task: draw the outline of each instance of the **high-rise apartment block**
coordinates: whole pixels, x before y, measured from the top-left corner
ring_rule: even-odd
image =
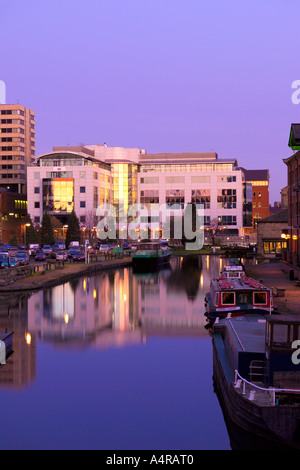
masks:
[[[35,158],[35,112],[19,104],[0,104],[0,188],[4,188],[12,192],[22,194],[26,194],[26,181],[27,167],[31,165]]]

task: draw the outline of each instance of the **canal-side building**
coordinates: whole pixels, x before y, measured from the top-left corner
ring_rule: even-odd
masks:
[[[204,212],[203,222],[205,228],[220,227],[227,236],[243,236],[245,227],[252,227],[252,184],[246,181],[244,169],[238,167],[236,159],[222,159],[214,152],[175,153],[147,154],[144,149],[134,148],[109,147],[105,145],[90,145],[77,147],[54,147],[52,152],[38,156],[35,164],[28,167],[28,211],[34,224],[40,224],[45,211],[60,220],[62,224],[67,224],[70,213],[74,210],[83,226],[91,222],[93,226],[97,224],[96,208],[106,203],[112,204],[118,212],[121,205],[126,213],[133,204],[145,205],[148,210],[156,206],[164,206],[168,214],[176,204],[183,215],[185,206],[190,203],[202,204]]]
[[[287,186],[288,190],[287,194],[288,202],[288,228],[283,235],[287,241],[287,249],[283,256],[283,269],[293,269],[296,278],[300,279],[300,195],[300,124],[292,124],[291,126],[288,145],[295,153],[282,161],[287,165]]]
[[[269,204],[269,183],[270,177],[268,169],[259,169],[249,170],[241,167],[245,177],[245,182],[252,185],[252,229],[255,230],[257,229],[257,223],[270,215]]]

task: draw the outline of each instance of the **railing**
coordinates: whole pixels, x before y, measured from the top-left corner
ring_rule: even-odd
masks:
[[[248,385],[251,389],[249,393],[249,400],[252,401],[255,399],[255,392],[260,391],[266,393],[267,395],[271,395],[271,406],[276,406],[276,393],[289,393],[300,394],[300,389],[282,389],[274,388],[270,387],[270,388],[261,387],[253,383],[246,380],[239,374],[237,370],[235,370],[235,375],[234,386],[236,389],[242,387],[242,395],[246,395],[246,385]]]

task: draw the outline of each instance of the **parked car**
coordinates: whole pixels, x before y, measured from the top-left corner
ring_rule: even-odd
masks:
[[[69,247],[69,248],[73,248],[77,247],[78,249],[79,245],[79,242],[77,241],[71,241]]]
[[[73,261],[84,261],[85,259],[85,253],[83,251],[77,250],[78,251],[74,251],[74,254],[73,252],[72,257]]]
[[[35,259],[37,261],[42,261],[46,259],[46,255],[43,250],[38,250],[37,252],[36,250]]]
[[[51,256],[50,254],[51,258],[56,259],[56,254],[61,251],[58,247],[54,246],[53,248],[52,246]]]
[[[100,247],[99,251],[102,252],[107,252],[111,249],[111,245],[102,244],[104,245],[100,245]]]
[[[6,253],[0,253],[0,258],[1,268],[8,267],[8,254]]]
[[[58,251],[56,254],[56,260],[61,260],[65,261],[67,258],[67,253],[63,251]]]
[[[19,263],[18,259],[14,256],[10,256],[9,259],[9,263],[10,267],[15,267],[19,266],[20,263]]]
[[[21,265],[25,265],[29,264],[29,256],[26,251],[19,251],[18,253],[17,251],[16,257]]]
[[[50,245],[44,245],[43,248],[43,252],[44,252],[46,256],[48,256],[52,253],[52,249]]]
[[[29,244],[29,255],[31,256],[35,256],[36,252],[41,249],[39,244]]]

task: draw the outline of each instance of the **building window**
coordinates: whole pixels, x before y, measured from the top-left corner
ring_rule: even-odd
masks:
[[[37,194],[41,193],[40,192],[40,187],[35,187],[34,189],[34,193]]]
[[[236,190],[234,189],[218,189],[217,196],[217,203],[218,209],[231,209],[236,208],[237,197],[236,196]]]
[[[35,216],[34,219],[35,224],[36,223],[40,223],[40,216]]]
[[[80,178],[85,178],[86,176],[86,172],[84,171],[80,171]]]
[[[287,248],[287,241],[265,240],[263,242],[263,250],[264,254],[280,254],[282,253],[282,249]]]
[[[166,204],[169,208],[175,204],[180,206],[180,208],[184,208],[184,190],[177,190],[169,189],[171,190],[166,190]]]
[[[148,204],[158,204],[159,202],[159,190],[145,190],[140,192],[140,203],[143,204],[147,205]]]
[[[40,172],[34,172],[34,179],[40,179]]]
[[[86,190],[85,186],[80,186],[80,193],[85,193],[86,191]]]
[[[86,221],[86,216],[80,216],[80,221],[81,223],[85,223]]]
[[[218,216],[218,223],[221,225],[237,225],[236,216]]]
[[[40,208],[40,202],[35,202],[34,205],[35,208]]]
[[[198,190],[192,190],[192,198],[191,202],[194,203],[198,204],[202,204],[204,205],[204,209],[209,209],[210,207],[210,190],[208,189],[200,189]]]
[[[85,208],[86,206],[86,202],[84,201],[80,201],[80,208]]]

